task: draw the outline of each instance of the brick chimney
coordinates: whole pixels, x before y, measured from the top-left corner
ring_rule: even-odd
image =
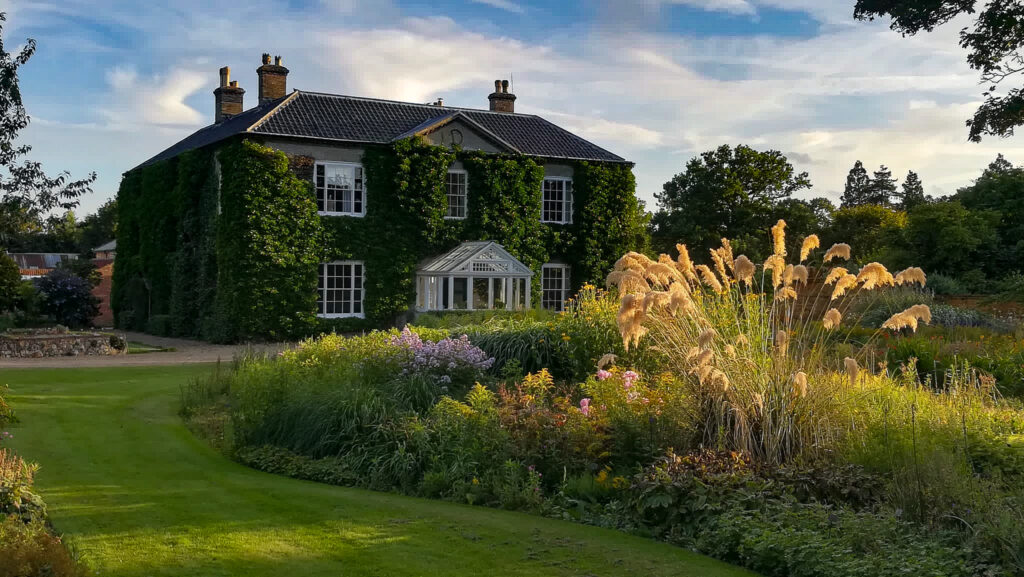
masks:
[[[215,123],[220,123],[229,118],[242,112],[243,110],[243,99],[245,90],[238,86],[237,81],[230,81],[230,67],[222,67],[219,72],[220,74],[220,84],[218,88],[214,90],[215,100]]]
[[[265,52],[262,56],[262,65],[256,70],[259,78],[259,104],[280,98],[286,95],[287,87],[286,81],[289,70],[282,65],[282,60],[281,56],[275,56],[273,64],[271,64],[271,55]]]
[[[495,91],[488,96],[489,104],[489,110],[498,112],[514,113],[514,103],[517,97],[508,91],[509,85],[509,80],[494,80]]]

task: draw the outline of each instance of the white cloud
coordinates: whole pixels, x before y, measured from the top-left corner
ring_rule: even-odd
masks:
[[[724,12],[735,14],[755,14],[756,10],[752,4],[746,0],[642,0],[646,3],[656,5],[670,4],[681,5],[687,5],[709,11]]]
[[[518,3],[507,0],[470,0],[471,2],[489,6],[510,12],[517,13],[523,13],[524,11],[523,7]]]
[[[208,79],[205,75],[192,70],[176,68],[170,70],[165,74],[141,79],[134,68],[118,66],[108,71],[107,77],[110,93],[100,112],[110,126],[117,127],[151,126],[174,127],[195,127],[203,124],[204,116],[185,103],[185,99],[204,87]]]

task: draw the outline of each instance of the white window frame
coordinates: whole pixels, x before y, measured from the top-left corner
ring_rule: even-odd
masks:
[[[573,220],[573,179],[568,177],[545,177],[542,183],[541,208],[541,222],[545,223],[566,224],[571,224]],[[545,197],[547,186],[549,182],[561,182],[563,197],[561,201],[562,205],[562,219],[553,219],[545,218],[546,209],[545,206],[548,202]],[[551,201],[550,202],[556,203],[559,201]]]
[[[549,308],[556,311],[561,311],[565,309],[565,304],[569,297],[569,293],[571,284],[570,277],[571,270],[569,265],[561,263],[548,263],[541,266],[541,288],[540,303],[542,308]],[[562,283],[561,289],[550,289],[545,286],[545,271],[557,269],[562,271],[561,283]],[[556,307],[549,307],[548,304],[554,301],[548,298],[548,294],[555,290],[560,290],[561,296],[559,303]]]
[[[337,260],[335,261],[321,263],[318,272],[318,311],[317,316],[321,318],[365,318],[365,293],[366,289],[365,280],[366,269],[364,261],[348,260]],[[357,278],[354,273],[347,274],[349,279],[359,279],[359,288],[351,287],[347,289],[336,287],[332,288],[328,287],[326,272],[326,267],[331,265],[342,266],[360,266],[360,274]],[[325,312],[327,307],[327,298],[329,290],[350,290],[360,292],[358,301],[354,298],[350,299],[352,305],[350,309],[354,310],[354,305],[358,302],[360,312],[342,313],[338,312],[330,313]],[[334,278],[345,279],[346,275],[341,275]],[[345,300],[338,300],[339,306]]]
[[[315,162],[313,176],[315,193],[318,206],[318,214],[322,216],[343,216],[362,217],[366,215],[367,197],[365,171],[361,163],[339,162]],[[322,167],[326,181],[328,169],[332,167],[353,169],[353,195],[357,191],[361,193],[360,211],[333,211],[327,210],[326,183],[323,189],[319,186],[319,173]],[[322,190],[325,210],[319,210]],[[355,209],[355,200],[353,196],[352,202]],[[335,199],[335,204],[343,201]]]
[[[459,169],[450,169],[447,174],[446,179],[446,214],[444,218],[450,220],[464,220],[468,215],[468,171]],[[454,216],[449,214],[452,207],[451,200],[452,196],[451,191],[451,183],[449,179],[452,174],[458,174],[463,175],[463,177],[462,206],[464,214],[461,216]]]

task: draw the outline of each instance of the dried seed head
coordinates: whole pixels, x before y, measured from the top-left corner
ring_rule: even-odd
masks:
[[[866,265],[861,269],[856,278],[857,282],[861,284],[863,289],[868,290],[884,286],[890,286],[894,285],[894,277],[881,263],[873,262]]]
[[[733,265],[734,257],[733,252],[730,241],[726,238],[722,238],[721,241],[722,244],[719,250],[722,257],[727,265],[731,268]]]
[[[787,353],[788,349],[789,338],[788,333],[784,330],[777,330],[775,337],[775,344],[781,355],[785,355]]]
[[[774,254],[765,261],[764,266],[765,271],[772,270],[772,284],[773,288],[776,288],[783,284],[783,273],[786,267],[785,261],[781,255]]]
[[[645,255],[631,251],[621,257],[614,265],[613,270],[618,271],[633,270],[640,273],[644,271],[647,265],[651,263],[650,259]]]
[[[856,385],[860,370],[859,366],[856,360],[847,356],[844,360],[844,367],[849,379],[850,385],[854,386]]]
[[[908,285],[917,283],[923,288],[926,284],[927,279],[923,269],[916,267],[910,267],[898,273],[894,278],[895,284],[899,286]]]
[[[792,287],[783,287],[777,290],[775,294],[775,301],[781,302],[787,300],[796,300],[798,295],[796,291]]]
[[[904,328],[909,328],[913,331],[917,331],[918,322],[922,321],[926,324],[930,324],[931,320],[931,314],[930,309],[927,305],[919,304],[911,307],[890,317],[882,326],[882,328],[893,330],[900,330]]]
[[[771,233],[773,241],[773,254],[783,257],[787,255],[785,244],[785,230],[786,224],[784,220],[780,219],[771,229]]]
[[[718,334],[713,328],[708,328],[701,332],[698,338],[698,343],[700,347],[705,348],[709,348],[714,341]]]
[[[736,339],[736,347],[748,347],[750,343],[746,335],[740,332]]]
[[[689,313],[695,309],[687,291],[680,289],[672,290],[678,286],[682,286],[680,283],[672,284],[669,291],[670,297],[670,301],[668,307],[669,312],[674,316]]]
[[[726,270],[725,262],[720,249],[712,249],[710,252],[715,269],[725,285],[728,286],[729,282],[729,276]]]
[[[839,310],[835,308],[830,308],[823,317],[823,325],[826,330],[831,330],[839,327],[842,320],[842,316]]]
[[[674,280],[682,280],[682,276],[678,270],[673,266],[658,262],[651,262],[644,270],[644,277],[652,281],[661,286],[666,287]]]
[[[753,277],[756,269],[754,263],[749,258],[744,255],[741,255],[736,258],[733,264],[733,270],[737,282],[745,282],[750,287],[752,287]]]
[[[911,306],[906,312],[913,315],[918,319],[922,321],[926,324],[930,324],[932,317],[930,309],[927,305],[921,304]]]
[[[737,354],[735,347],[731,344],[728,344],[724,347],[724,351],[727,356],[731,358],[736,358]]]
[[[834,267],[829,273],[824,281],[826,285],[832,284],[849,273],[847,269],[843,267]]]
[[[795,397],[804,398],[807,394],[807,376],[805,372],[799,371],[793,375],[793,384]]]
[[[787,287],[791,286],[793,284],[794,276],[794,266],[791,264],[787,264],[783,272],[783,285]]]
[[[689,255],[687,248],[684,244],[677,244],[676,248],[679,254],[677,261],[677,267],[687,280],[696,280],[696,275],[694,271],[694,267]]]
[[[630,270],[616,271],[611,272],[606,279],[606,285],[609,287],[617,287],[620,293],[638,294],[644,294],[649,291],[651,287],[641,274],[631,268]]]
[[[811,251],[820,247],[820,242],[819,237],[815,234],[811,234],[804,239],[802,243],[800,255],[800,262],[806,261],[809,256]]]
[[[644,297],[642,305],[645,313],[649,312],[652,308],[657,309],[665,308],[669,306],[671,301],[671,294],[666,291],[649,291]]]
[[[600,370],[604,369],[606,366],[614,364],[618,357],[614,354],[609,353],[602,356],[599,360],[596,367]]]
[[[794,267],[792,276],[794,282],[798,282],[806,286],[809,276],[809,271],[806,266],[801,264]]]
[[[711,385],[718,388],[722,393],[728,390],[730,386],[730,382],[727,376],[721,370],[713,369],[708,376],[708,379]]]
[[[857,277],[852,274],[847,274],[838,280],[837,280],[830,300],[834,300],[841,297],[846,293],[848,289],[853,288],[857,283]]]
[[[715,276],[713,272],[708,266],[702,264],[695,267],[698,272],[700,273],[701,279],[704,283],[717,293],[720,293],[724,291],[724,287]]]
[[[851,246],[845,243],[837,243],[830,247],[823,258],[823,262],[829,262],[836,258],[840,258],[844,260],[849,260],[851,256]]]

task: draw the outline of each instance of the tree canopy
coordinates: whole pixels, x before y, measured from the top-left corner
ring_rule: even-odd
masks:
[[[17,54],[7,53],[2,36],[2,23],[6,21],[6,13],[0,13],[0,245],[6,244],[12,234],[26,230],[54,209],[70,210],[77,206],[79,196],[90,191],[95,178],[95,172],[84,179],[73,180],[68,172],[63,172],[54,177],[47,176],[39,163],[25,158],[32,149],[30,145],[16,144],[19,132],[28,126],[30,119],[25,109],[18,81],[18,71],[34,54],[36,47],[35,41],[30,38]]]
[[[671,252],[677,242],[685,243],[693,250],[703,252],[718,245],[721,238],[728,237],[738,246],[759,247],[778,212],[779,204],[801,190],[809,189],[811,185],[806,172],[798,173],[782,153],[774,150],[759,151],[745,145],[732,146],[723,145],[690,160],[683,171],[672,178],[656,196],[659,209],[652,219],[656,249],[662,252]]]
[[[987,87],[982,94],[984,100],[971,119],[966,121],[971,141],[980,141],[983,135],[1000,136],[1012,136],[1015,127],[1024,123],[1024,93],[1020,87],[1011,88],[1001,95],[995,94],[1001,82],[1024,69],[1024,54],[1020,51],[1024,43],[1024,8],[1019,1],[1005,0],[856,0],[854,17],[861,20],[872,20],[877,17],[890,16],[892,29],[904,35],[913,35],[923,31],[928,32],[962,14],[975,15],[974,22],[960,31],[960,46],[968,51],[967,62],[974,69],[980,72],[981,83]]]

